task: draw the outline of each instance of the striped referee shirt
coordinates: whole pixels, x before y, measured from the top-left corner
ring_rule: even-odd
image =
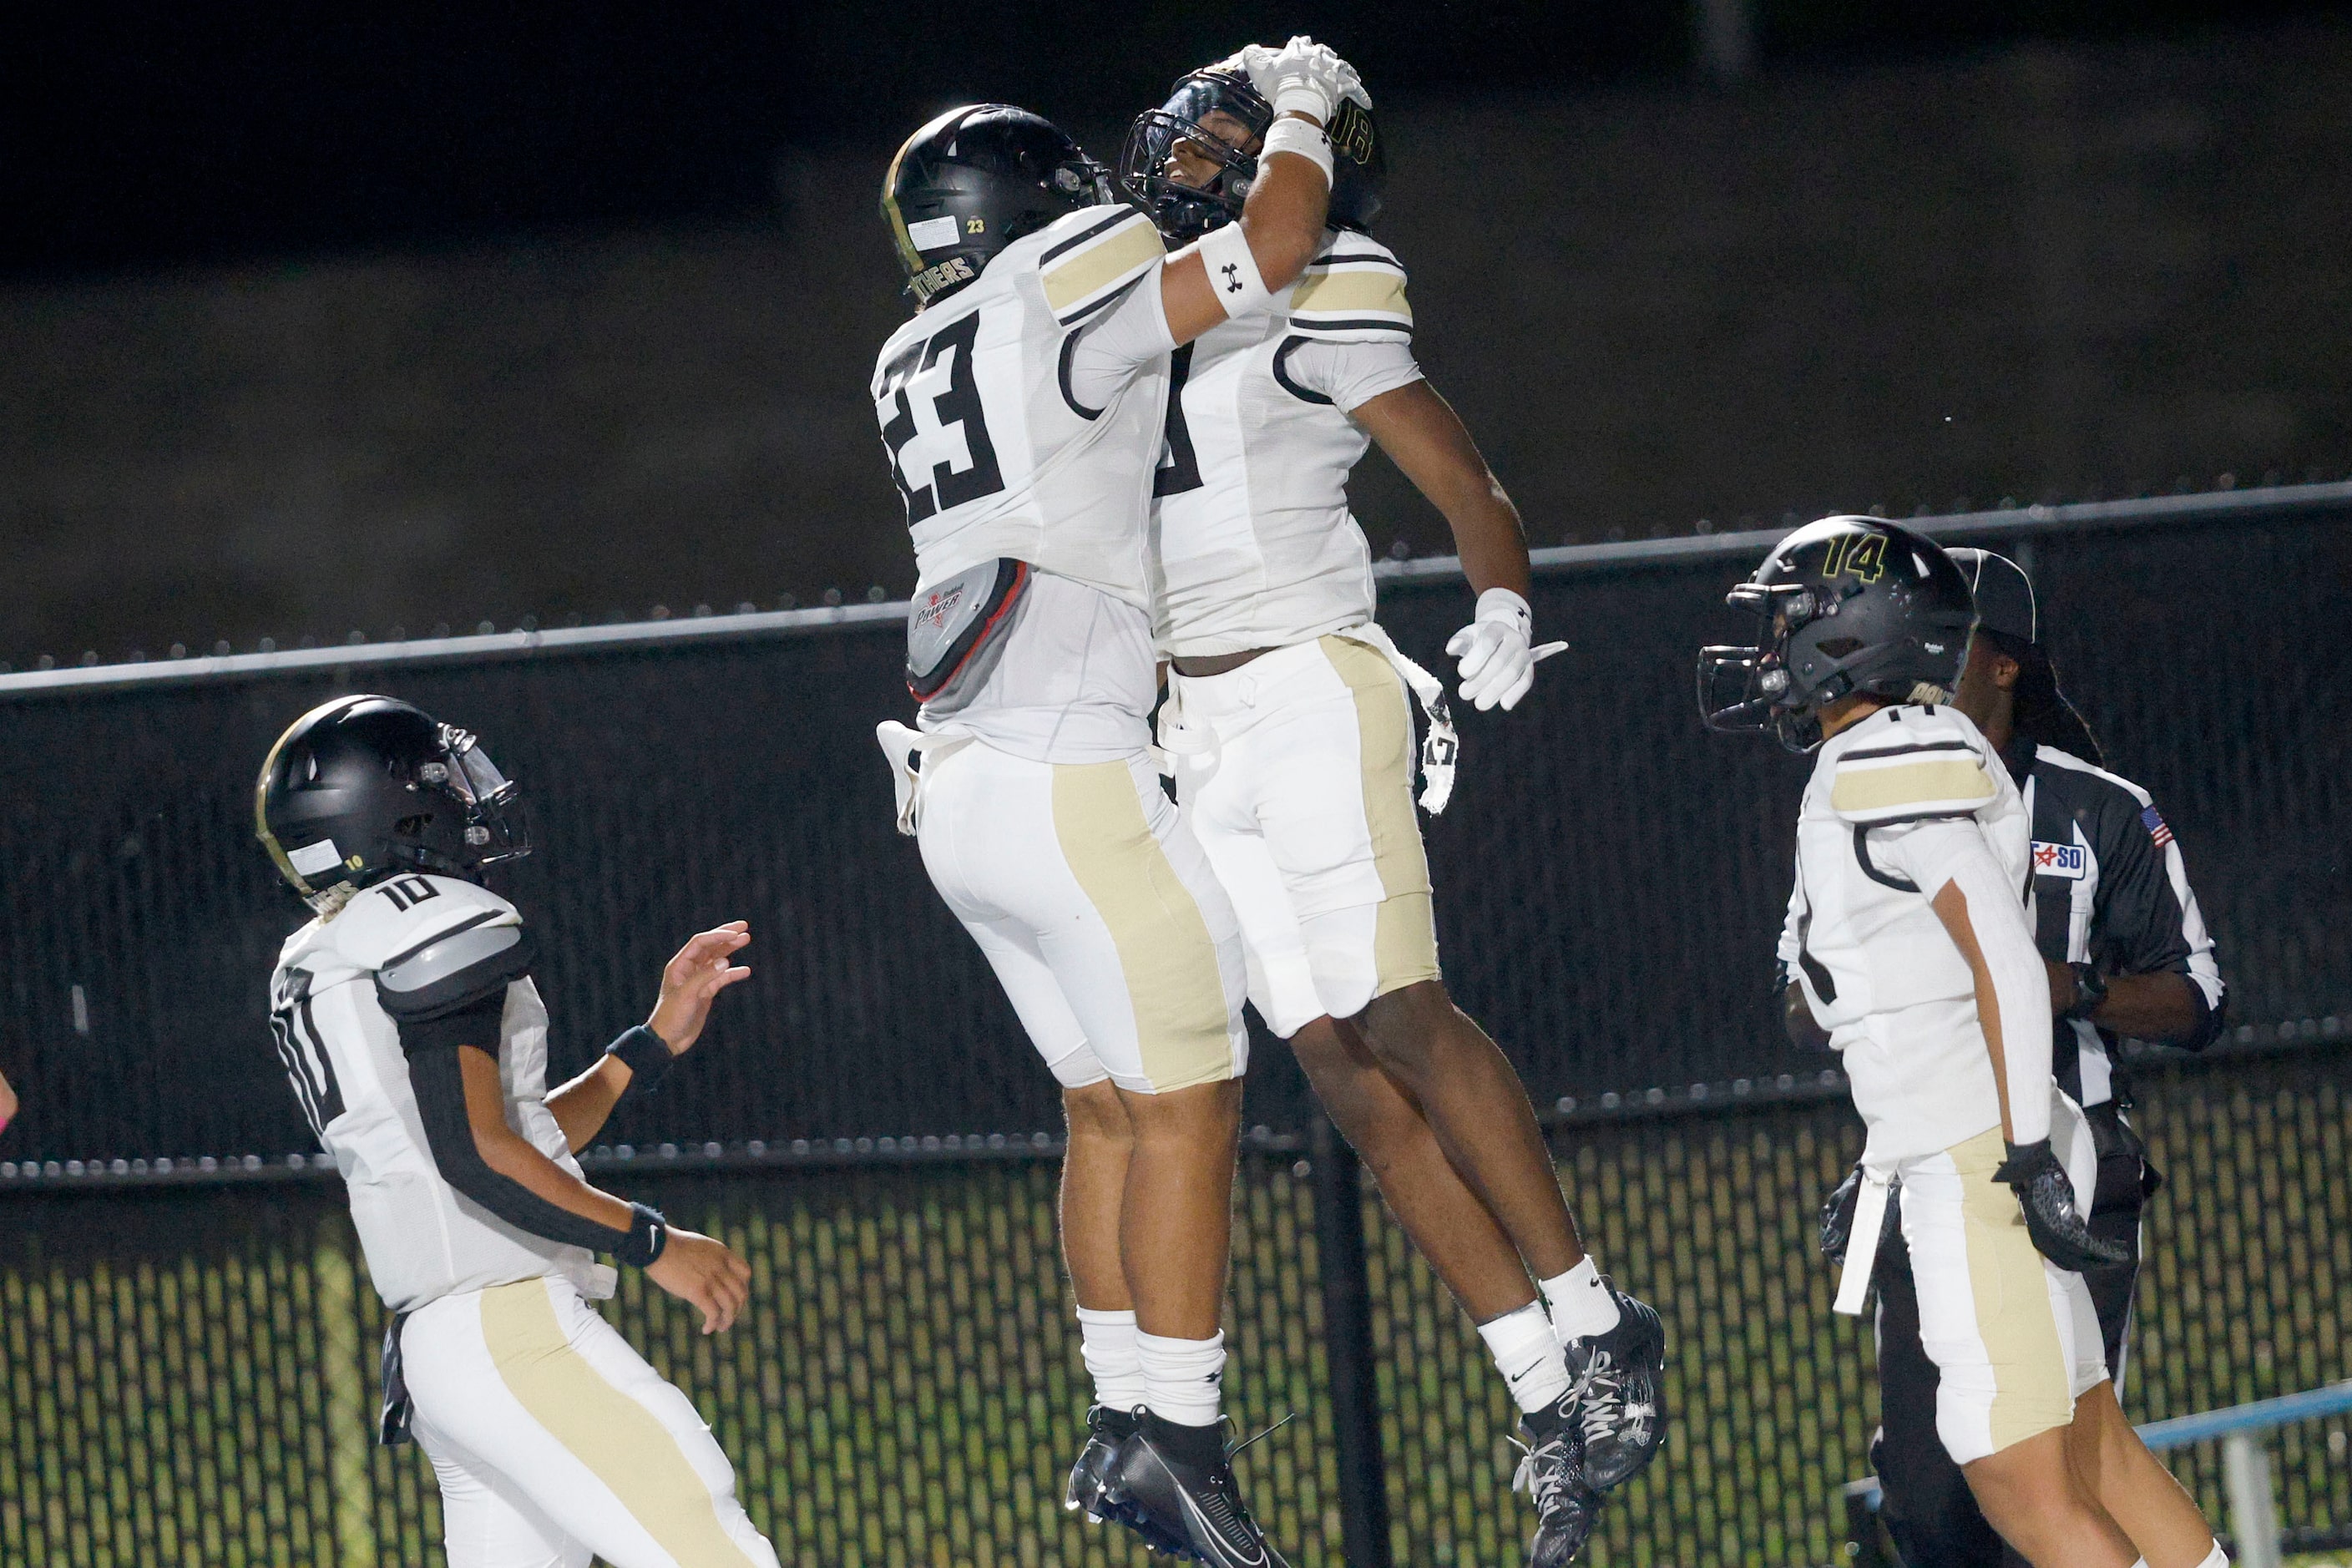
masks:
[[[2032,822],[2038,948],[2050,963],[2092,963],[2105,976],[2173,972],[2186,976],[2202,1016],[2193,1036],[2168,1044],[2203,1049],[2222,1029],[2226,991],[2179,846],[2147,792],[2134,783],[2053,747],[2013,739],[2003,758],[2025,800]],[[2116,1037],[2084,1020],[2061,1021],[2061,1031],[2072,1029],[2077,1049],[2053,1053],[2060,1087],[2086,1107],[2113,1099],[2110,1056]]]

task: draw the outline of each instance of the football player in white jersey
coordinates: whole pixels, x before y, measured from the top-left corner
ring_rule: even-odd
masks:
[[[1154,508],[1155,640],[1173,667],[1160,738],[1173,763],[1181,810],[1240,913],[1251,997],[1274,1033],[1287,1038],[1334,1121],[1370,1165],[1391,1208],[1477,1325],[1514,1394],[1530,1450],[1518,1476],[1543,1516],[1529,1550],[1537,1568],[1570,1562],[1592,1527],[1599,1489],[1622,1484],[1657,1451],[1663,1330],[1655,1311],[1611,1287],[1586,1254],[1526,1092],[1502,1051],[1448,999],[1438,964],[1428,867],[1414,813],[1410,687],[1420,690],[1439,753],[1425,804],[1439,808],[1453,742],[1439,684],[1402,656],[1377,625],[1369,545],[1347,502],[1349,473],[1375,439],[1447,518],[1477,601],[1475,621],[1448,645],[1460,660],[1461,695],[1481,708],[1514,706],[1533,680],[1528,556],[1517,513],[1456,416],[1415,364],[1403,266],[1364,230],[1377,212],[1384,155],[1368,100],[1342,102],[1330,127],[1337,167],[1327,229],[1311,265],[1269,311],[1218,325],[1177,354]],[[1174,242],[1225,232],[1260,177],[1273,109],[1244,72],[1224,64],[1184,76],[1164,106],[1138,117],[1121,157],[1121,179]]]
[[[1840,1052],[1867,1133],[1862,1183],[1836,1307],[1860,1312],[1891,1189],[1912,1264],[1922,1343],[1937,1366],[1937,1431],[1995,1530],[2031,1563],[2071,1568],[2220,1568],[2226,1561],[2194,1503],[2142,1445],[2116,1404],[2084,1268],[2116,1263],[2125,1250],[2086,1223],[2097,1152],[2081,1110],[2053,1082],[2048,980],[2033,940],[2029,815],[2009,772],[1976,725],[1952,706],[1976,612],[1967,580],[1938,547],[1905,529],[1867,517],[1831,517],[1790,534],[1727,602],[1764,621],[1760,646],[1701,651],[1701,710],[1711,729],[1771,729],[1794,750],[1818,750],[1796,834],[1795,971],[1809,1007]]]
[[[880,353],[871,392],[916,548],[919,579],[909,615],[908,676],[920,726],[880,725],[898,783],[901,828],[916,835],[933,884],[986,955],[1033,1041],[1062,1086],[1072,1135],[1063,1181],[1063,1236],[1097,1399],[1070,1499],[1222,1568],[1278,1563],[1241,1501],[1221,1434],[1222,1313],[1243,1068],[1243,965],[1232,909],[1159,784],[1147,722],[1157,694],[1145,533],[1173,348],[1227,321],[1262,310],[1313,258],[1322,232],[1333,161],[1322,129],[1355,76],[1330,50],[1299,39],[1236,57],[1276,107],[1261,178],[1239,224],[1171,257],[1148,217],[1118,199],[1108,172],[1046,121],[1003,104],[953,109],[914,133],[891,162],[882,202],[919,309]]]
[[[383,696],[352,696],[327,702],[295,721],[268,753],[257,788],[257,831],[280,873],[317,914],[285,943],[272,983],[272,1033],[305,1114],[343,1177],[372,1282],[389,1310],[383,1442],[420,1440],[437,1474],[451,1568],[585,1568],[593,1554],[617,1568],[774,1568],[776,1556],[739,1504],[731,1467],[687,1397],[659,1376],[592,1307],[615,1286],[604,1252],[700,1310],[706,1334],[727,1329],[745,1304],[751,1271],[722,1244],[586,1184],[575,1159],[624,1097],[644,1094],[699,1035],[715,994],[750,973],[730,960],[750,939],[740,921],[694,936],[670,963],[647,1024],[621,1034],[593,1067],[550,1093],[544,1084],[548,1016],[530,974],[536,943],[515,907],[480,884],[483,867],[529,852],[508,783],[471,736]]]

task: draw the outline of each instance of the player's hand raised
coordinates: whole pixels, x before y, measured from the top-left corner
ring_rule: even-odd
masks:
[[[713,1000],[720,991],[750,976],[749,967],[730,964],[731,957],[750,942],[747,921],[735,921],[693,936],[670,960],[664,971],[659,999],[646,1025],[667,1045],[673,1056],[683,1054],[696,1042],[705,1025]]]
[[[702,1333],[709,1334],[723,1331],[733,1324],[749,1298],[750,1267],[718,1239],[672,1226],[660,1257],[646,1269],[646,1276],[664,1291],[697,1308],[703,1315]]]

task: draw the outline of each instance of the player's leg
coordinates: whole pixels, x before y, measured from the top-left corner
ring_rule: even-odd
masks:
[[[776,1556],[737,1500],[733,1468],[685,1395],[665,1381],[562,1279],[529,1280],[443,1299],[412,1313],[403,1331],[404,1363],[419,1427],[469,1458],[468,1475],[493,1475],[507,1496],[522,1500],[558,1531],[616,1568],[775,1568]],[[479,1495],[465,1497],[468,1518],[485,1518],[490,1507]]]
[[[1875,1330],[1882,1421],[1870,1452],[1883,1491],[1881,1517],[1906,1568],[2000,1568],[2005,1545],[1976,1504],[1974,1494],[1937,1433],[1937,1370],[1922,1344],[1917,1296],[1906,1246],[1895,1236],[1879,1251],[1873,1278],[1878,1296]]]
[[[1021,865],[1059,858],[1050,822],[1050,769],[973,746],[941,760],[926,784],[919,835],[933,885],[982,951],[1035,1048],[1063,1089],[1067,1136],[1061,1186],[1061,1237],[1094,1397],[1086,1415],[1087,1436],[1066,1480],[1065,1507],[1137,1528],[1163,1551],[1174,1544],[1105,1496],[1118,1448],[1132,1433],[1145,1394],[1136,1317],[1120,1256],[1120,1217],[1135,1134],[1118,1091],[1087,1042],[1085,1032],[1040,944],[1039,925],[1056,923],[1058,911],[1034,907],[1038,889],[1022,885]]]
[[[941,888],[985,889],[1002,914],[1027,928],[1094,1057],[1111,1073],[1135,1132],[1120,1196],[1120,1268],[1137,1315],[1137,1347],[1145,1379],[1145,1413],[1124,1445],[1105,1503],[1184,1535],[1191,1549],[1214,1563],[1255,1562],[1265,1549],[1224,1464],[1217,1395],[1225,1355],[1217,1317],[1224,1284],[1241,1074],[1247,1058],[1241,1019],[1244,967],[1232,910],[1143,759],[1088,765],[1029,763],[974,746],[953,756],[932,784],[950,798],[990,801],[985,831],[955,832],[927,794],[922,831],[927,862]]]
[[[1580,1428],[1582,1478],[1600,1489],[1622,1484],[1651,1461],[1662,1439],[1663,1328],[1654,1310],[1615,1290],[1586,1254],[1524,1086],[1496,1044],[1450,1001],[1439,974],[1429,876],[1412,795],[1412,731],[1404,687],[1381,654],[1342,637],[1320,639],[1322,689],[1285,715],[1283,751],[1267,764],[1259,816],[1293,898],[1320,999],[1332,1016],[1349,1020],[1381,1065],[1413,1100],[1458,1176],[1490,1213],[1534,1274],[1576,1379],[1570,1406],[1553,1413]]]
[[[1352,1026],[1320,1015],[1290,1035],[1289,1043],[1320,1102],[1372,1173],[1388,1205],[1414,1244],[1470,1317],[1480,1325],[1538,1303],[1538,1297],[1524,1261],[1486,1205],[1463,1179],[1418,1103],[1384,1068]]]
[[[1420,1108],[1383,1068],[1351,1026],[1338,1023],[1324,1009],[1289,889],[1267,844],[1259,812],[1266,785],[1299,787],[1274,760],[1295,752],[1301,742],[1278,717],[1237,731],[1207,755],[1179,756],[1177,777],[1182,816],[1235,908],[1247,959],[1248,995],[1271,1030],[1288,1043],[1318,1099],[1372,1173],[1389,1205],[1444,1283],[1475,1321],[1484,1322],[1538,1301],[1526,1265],[1488,1211],[1450,1164]],[[1208,710],[1207,724],[1224,716],[1212,700],[1233,677],[1187,681],[1187,707]],[[1352,755],[1334,770],[1343,784],[1353,780]]]
[[[2096,1568],[2131,1568],[2138,1553],[2069,1461],[2068,1432],[2084,1360],[2095,1369],[2096,1347],[2077,1347],[2078,1330],[2091,1316],[2079,1278],[2050,1270],[2017,1221],[2017,1198],[1991,1176],[2004,1156],[1998,1127],[1942,1153],[1902,1163],[1902,1226],[1916,1291],[1922,1344],[1938,1368],[1937,1430],[1994,1530],[2031,1562]],[[2068,1289],[2081,1300],[2080,1323]]]
[[[585,1544],[572,1539],[514,1485],[423,1418],[414,1422],[414,1434],[433,1465],[442,1501],[446,1556],[450,1568],[588,1568],[593,1553]]]
[[[2219,1549],[2209,1525],[2190,1495],[2145,1446],[2121,1411],[2111,1383],[2103,1381],[2077,1399],[2074,1420],[2068,1429],[2068,1452],[2075,1472],[2153,1568],[2203,1568]]]

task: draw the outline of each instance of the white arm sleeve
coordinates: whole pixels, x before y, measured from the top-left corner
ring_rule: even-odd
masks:
[[[1423,378],[1408,342],[1393,339],[1377,341],[1328,342],[1300,338],[1290,341],[1278,353],[1286,383],[1322,396],[1348,414],[1382,394]]]
[[[1873,849],[1880,863],[1902,872],[1931,900],[1947,885],[1956,885],[1966,900],[1968,918],[1991,981],[1998,1011],[2012,1142],[2025,1145],[2049,1138],[2053,1034],[2047,973],[2024,910],[2021,889],[2011,885],[1977,821],[1969,817],[1943,817],[1870,830]]]
[[[1142,366],[1176,346],[1166,316],[1160,279],[1160,266],[1156,265],[1129,287],[1123,298],[1076,330],[1076,342],[1069,347],[1066,387],[1072,399],[1088,409],[1105,408]]]

